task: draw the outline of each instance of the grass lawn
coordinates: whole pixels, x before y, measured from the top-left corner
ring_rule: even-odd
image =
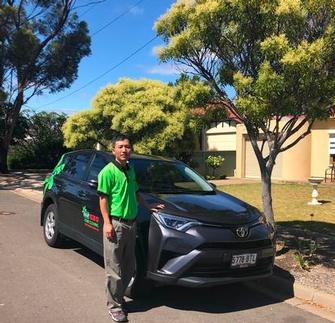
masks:
[[[308,184],[298,184],[286,183],[284,184],[272,184],[272,194],[275,219],[278,224],[291,225],[309,229],[314,231],[331,233],[335,234],[335,185],[319,185],[318,188],[319,195],[318,200],[323,202],[323,205],[315,206],[306,205],[311,199],[312,186]],[[221,185],[217,189],[235,196],[253,205],[262,210],[261,191],[261,183],[249,183],[247,184]]]

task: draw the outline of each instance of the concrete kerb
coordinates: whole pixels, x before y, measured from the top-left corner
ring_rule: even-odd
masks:
[[[310,287],[294,282],[294,279],[285,278],[278,275],[279,274],[275,274],[270,277],[263,279],[254,281],[250,281],[246,283],[249,287],[261,291],[272,298],[285,300],[295,297],[304,301],[320,306],[329,310],[335,313],[335,295],[329,294],[325,292],[316,290]],[[43,192],[37,190],[26,188],[15,188],[11,190],[19,195],[30,199],[38,203],[41,203]],[[1,177],[0,179],[0,189],[1,187]],[[243,181],[247,183],[252,181]],[[220,182],[215,184],[221,185]]]
[[[335,295],[329,294],[301,284],[296,282],[292,279],[285,278],[275,274],[265,279],[246,282],[250,288],[262,291],[265,294],[273,298],[282,300],[289,299],[294,297],[309,303],[311,303],[324,308],[335,313]]]

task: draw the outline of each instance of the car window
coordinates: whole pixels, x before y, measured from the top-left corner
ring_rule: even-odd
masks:
[[[141,160],[140,159],[131,161],[135,168],[138,185],[142,191],[158,193],[206,193],[213,192],[213,189],[205,180],[184,164],[176,162],[172,162],[157,160]]]
[[[69,157],[69,158],[64,167],[63,173],[74,178],[79,180],[83,179],[89,163],[91,157],[91,153],[80,153],[82,154],[77,154]]]
[[[88,177],[87,180],[90,181],[94,180],[97,181],[97,178],[99,173],[104,166],[108,163],[105,157],[104,157],[100,155],[96,155],[89,171]]]

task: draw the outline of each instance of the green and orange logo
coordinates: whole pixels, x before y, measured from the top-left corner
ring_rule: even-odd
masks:
[[[84,223],[85,226],[96,231],[99,231],[99,217],[93,214],[88,211],[86,206],[83,206],[82,208],[82,212]]]

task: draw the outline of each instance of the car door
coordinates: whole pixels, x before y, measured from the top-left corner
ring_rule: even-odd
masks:
[[[97,185],[98,175],[102,168],[109,162],[110,158],[103,154],[98,152],[96,152],[90,165],[85,183],[82,188],[84,192],[84,196],[81,200],[82,206],[82,216],[81,231],[85,238],[86,242],[85,244],[97,252],[101,254],[102,252],[102,243],[103,223],[103,219],[100,211],[99,202],[99,196],[97,192]]]
[[[83,215],[82,204],[82,199],[86,199],[86,192],[85,188],[86,184],[84,180],[86,178],[91,158],[93,153],[89,151],[84,151],[71,155],[64,167],[62,174],[58,178],[56,184],[62,187],[62,193],[58,202],[58,210],[63,233],[76,240],[81,241],[82,213]]]

